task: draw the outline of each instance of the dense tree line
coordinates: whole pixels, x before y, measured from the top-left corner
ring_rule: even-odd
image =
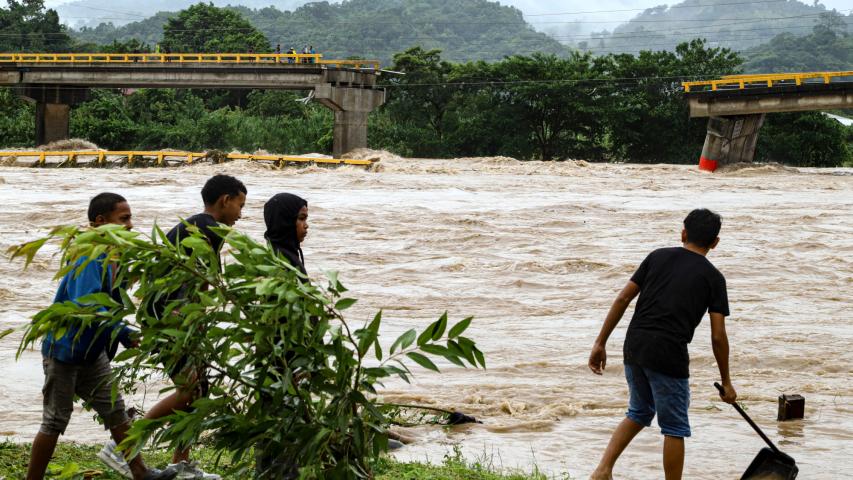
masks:
[[[689,118],[680,83],[688,79],[738,73],[743,62],[739,55],[727,49],[709,48],[704,41],[696,40],[678,45],[675,50],[596,56],[587,53],[510,55],[501,60],[455,63],[443,59],[441,50],[415,47],[394,55],[391,69],[402,74],[383,74],[389,102],[370,116],[369,145],[408,156],[441,157],[504,155],[524,159],[554,160],[579,158],[596,161],[695,163],[705,138],[705,120]],[[104,148],[265,150],[277,153],[330,152],[332,141],[332,115],[322,105],[300,102],[300,92],[144,89],[129,94],[116,90],[94,90],[90,101],[72,109],[71,136],[89,139]],[[832,166],[851,161],[851,130],[817,112],[769,116],[760,138],[758,158],[798,165]],[[200,3],[167,20],[161,44],[176,51],[213,51],[223,48],[243,50],[256,49],[269,40],[236,12]],[[0,92],[0,131],[7,146],[33,145],[33,108],[6,89]],[[151,46],[132,40],[101,47],[109,51],[147,50]],[[222,31],[240,31],[240,35],[213,35],[198,25],[214,25]]]

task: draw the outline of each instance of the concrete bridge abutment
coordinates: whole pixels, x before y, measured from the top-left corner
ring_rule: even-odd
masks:
[[[19,94],[28,100],[35,103],[35,121],[36,145],[42,145],[55,141],[69,138],[70,132],[70,117],[71,107],[87,100],[89,96],[89,89],[84,87],[72,87],[56,85],[27,85],[19,88]]]
[[[340,158],[345,154],[355,149],[367,147],[368,115],[385,102],[385,89],[369,88],[339,87],[327,84],[315,86],[314,93],[314,99],[334,111],[335,119],[334,123],[333,158]]]
[[[699,163],[699,169],[713,172],[720,166],[733,163],[752,162],[754,155],[759,131],[764,121],[765,113],[719,117],[713,116],[709,118],[706,137]]]

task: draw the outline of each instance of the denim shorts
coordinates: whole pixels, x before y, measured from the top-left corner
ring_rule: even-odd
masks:
[[[630,393],[629,406],[626,416],[633,421],[646,427],[650,426],[653,419],[657,413],[657,421],[663,435],[674,437],[690,437],[691,433],[688,418],[688,409],[690,401],[689,383],[687,378],[677,378],[668,376],[650,369],[630,364],[624,364],[625,374]]]

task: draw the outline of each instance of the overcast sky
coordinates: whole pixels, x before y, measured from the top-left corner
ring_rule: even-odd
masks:
[[[640,13],[644,9],[664,4],[675,5],[680,1],[642,0],[501,0],[501,4],[515,6],[525,14],[527,21],[539,30],[554,33],[567,33],[571,32],[586,33],[593,31],[610,30]],[[85,2],[91,7],[103,8],[104,10],[90,9],[92,19],[103,18],[105,22],[116,17],[115,3],[111,0],[89,0]],[[853,0],[821,0],[820,2],[829,9],[836,9],[847,15],[853,8]],[[228,0],[233,4],[249,3],[253,6],[265,4],[290,7],[296,0],[269,0],[265,2],[254,0],[249,2],[238,0]],[[45,0],[48,7],[54,7],[68,3],[76,3],[72,0]],[[67,21],[72,25],[76,21]]]

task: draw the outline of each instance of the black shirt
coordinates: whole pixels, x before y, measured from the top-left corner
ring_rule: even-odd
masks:
[[[221,236],[210,230],[210,227],[215,227],[220,225],[211,215],[205,213],[201,213],[188,218],[171,229],[166,235],[168,241],[175,246],[183,239],[191,235],[188,231],[187,224],[197,226],[204,235],[218,256],[224,241]],[[151,313],[158,317],[162,316],[168,303],[177,299],[186,298],[188,292],[185,285],[161,298],[152,305]],[[185,249],[188,255],[192,254],[191,249]]]
[[[223,243],[222,237],[210,230],[210,227],[216,227],[220,225],[212,216],[206,213],[201,213],[188,218],[171,229],[166,235],[168,240],[175,246],[182,238],[189,236],[186,224],[197,226],[207,239],[214,251],[219,252]]]
[[[706,311],[729,315],[726,285],[724,277],[704,256],[681,247],[657,249],[647,256],[631,279],[640,287],[640,296],[627,332],[623,351],[625,363],[642,366],[676,378],[689,378],[689,359],[687,346]]]

